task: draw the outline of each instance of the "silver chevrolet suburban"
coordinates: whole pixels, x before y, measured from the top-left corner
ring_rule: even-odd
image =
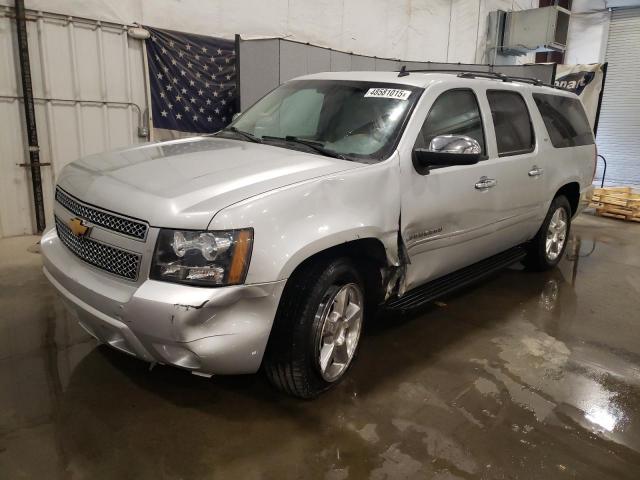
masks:
[[[549,269],[558,263],[566,247],[571,220],[590,199],[596,156],[594,138],[581,103],[575,95],[525,79],[514,79],[490,73],[423,73],[402,71],[326,73],[303,76],[277,87],[217,134],[133,147],[83,158],[63,168],[55,191],[55,225],[41,238],[44,271],[82,327],[99,341],[151,363],[173,365],[201,375],[253,373],[262,366],[271,382],[286,393],[306,398],[318,395],[342,379],[355,357],[365,320],[378,308],[410,310],[517,261],[532,269]]]

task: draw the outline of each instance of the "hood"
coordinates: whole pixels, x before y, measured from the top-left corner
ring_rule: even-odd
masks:
[[[71,163],[61,171],[58,183],[62,188],[86,203],[148,221],[152,226],[172,228],[206,228],[215,213],[232,204],[273,189],[314,178],[364,166],[358,163],[273,146],[230,139],[207,137],[194,137],[187,139],[149,144],[90,156]]]

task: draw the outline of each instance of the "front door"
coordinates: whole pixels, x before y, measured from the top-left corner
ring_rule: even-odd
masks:
[[[465,135],[477,140],[481,146],[485,159],[474,165],[434,167],[425,176],[418,173],[407,158],[402,158],[402,189],[401,232],[410,262],[407,266],[404,288],[409,289],[503,250],[505,245],[496,238],[496,224],[500,219],[499,211],[501,186],[497,179],[499,172],[499,162],[490,158],[494,152],[488,152],[485,125],[492,120],[487,112],[482,113],[478,103],[477,92],[470,88],[438,90],[432,86],[429,92],[435,99],[427,113],[417,111],[416,115],[426,117],[416,139],[415,147],[426,148],[435,136],[448,134]]]

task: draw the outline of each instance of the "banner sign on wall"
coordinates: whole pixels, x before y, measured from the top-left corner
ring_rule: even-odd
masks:
[[[150,33],[150,38],[146,42],[154,135],[156,139],[174,138],[194,133],[210,133],[218,131],[229,123],[237,110],[236,65],[235,41],[219,38],[145,27]]]
[[[559,87],[577,94],[580,98],[585,108],[592,130],[596,124],[597,115],[599,102],[603,86],[604,76],[603,64],[577,64],[573,65],[557,64],[555,86]]]

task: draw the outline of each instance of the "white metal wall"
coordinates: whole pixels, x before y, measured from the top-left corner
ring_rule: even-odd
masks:
[[[43,13],[30,12],[27,24],[31,67],[35,103],[41,162],[52,164],[41,168],[48,226],[51,224],[52,200],[55,178],[63,166],[81,156],[143,141],[137,135],[140,113],[146,109],[146,99],[143,64],[143,42],[128,37],[125,26]],[[0,6],[0,120],[0,237],[34,233],[31,183],[28,170],[16,164],[28,162],[20,81],[20,74],[13,9]]]
[[[640,8],[612,11],[606,54],[608,67],[597,135],[598,151],[607,159],[608,167],[605,179],[606,183],[640,185],[640,33]]]
[[[538,0],[321,0],[206,0],[25,0],[27,9],[55,12],[59,17],[48,14],[33,18],[28,25],[34,88],[38,97],[115,102],[134,102],[144,108],[145,100],[141,42],[127,38],[122,25],[134,22],[183,31],[230,38],[237,32],[245,37],[272,36],[288,38],[341,50],[393,58],[471,63],[484,62],[487,12],[498,9],[517,10],[537,7]],[[83,155],[139,141],[136,135],[137,118],[134,107],[113,104],[38,101],[36,107],[42,162],[52,162],[54,167],[43,167],[47,212],[51,212],[51,195],[56,173],[66,163]],[[2,124],[0,130],[0,237],[33,232],[29,173],[14,164],[27,161],[21,103],[11,98],[19,94],[19,79],[14,20],[5,14],[12,12],[13,0],[0,0],[0,116]],[[532,60],[532,56],[501,59],[502,63],[523,63]],[[86,23],[68,14],[103,20],[102,24],[92,21]],[[347,58],[337,53],[331,57],[338,62]],[[354,67],[364,57],[353,57]]]
[[[151,26],[231,39],[237,32],[245,38],[278,37],[364,55],[422,61],[485,63],[485,33],[488,13],[493,10],[518,10],[538,7],[538,0],[256,0],[25,0],[27,8],[127,23],[136,21]],[[521,63],[533,61],[532,55],[506,60]],[[14,0],[0,0],[0,4],[12,5]]]

